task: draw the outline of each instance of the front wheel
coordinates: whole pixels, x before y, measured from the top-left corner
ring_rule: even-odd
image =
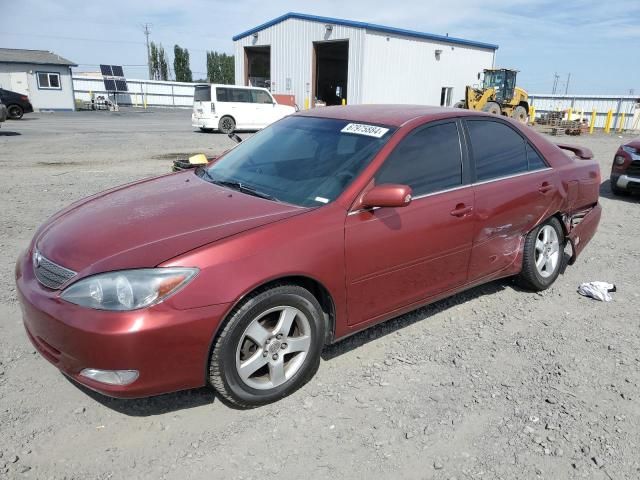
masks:
[[[501,109],[499,104],[495,102],[487,102],[485,106],[482,109],[482,111],[495,115],[501,115]]]
[[[628,194],[628,192],[618,187],[617,188],[616,182],[617,184],[617,178],[612,177],[610,180],[610,187],[612,194],[619,196],[624,196]]]
[[[557,218],[553,217],[537,227],[527,235],[525,240],[522,271],[517,278],[518,283],[523,287],[535,291],[542,291],[552,285],[560,273],[561,265],[564,260],[564,247],[565,243],[562,227]]]
[[[18,105],[12,105],[8,107],[8,116],[9,118],[17,120],[22,118],[24,113],[23,108]]]
[[[324,336],[324,323],[322,310],[317,300],[308,290],[296,285],[283,284],[251,295],[240,305],[233,310],[226,324],[214,342],[209,365],[209,381],[221,397],[229,403],[240,408],[251,408],[276,401],[292,393],[306,383],[314,374],[318,368]]]

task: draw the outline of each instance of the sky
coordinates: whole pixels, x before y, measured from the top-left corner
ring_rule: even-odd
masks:
[[[271,0],[237,0],[227,1],[185,0],[111,0],[107,2],[67,0],[0,0],[4,26],[0,31],[0,47],[50,50],[79,64],[77,71],[97,71],[99,63],[123,65],[128,78],[147,78],[145,38],[142,25],[150,24],[150,40],[163,45],[172,64],[174,43],[189,49],[194,79],[206,77],[206,50],[233,53],[232,36],[291,11],[347,19],[458,37],[500,45],[496,59],[496,65],[519,70],[518,84],[531,93],[551,93],[556,73],[559,77],[557,91],[564,94],[569,73],[568,93],[581,94],[640,94],[640,0],[562,0],[495,0],[490,2],[474,0],[401,0],[393,2],[375,2],[360,0]]]

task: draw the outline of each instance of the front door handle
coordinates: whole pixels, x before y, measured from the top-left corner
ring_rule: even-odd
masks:
[[[539,189],[538,189],[540,193],[545,194],[546,194],[555,190],[555,187],[551,184],[550,183],[545,181],[540,185]]]
[[[467,206],[463,203],[461,203],[456,205],[455,209],[449,213],[453,216],[459,217],[463,217],[471,212],[472,212],[473,208],[472,206]]]

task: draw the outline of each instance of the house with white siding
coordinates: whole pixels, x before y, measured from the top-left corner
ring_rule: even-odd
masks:
[[[0,48],[0,88],[28,95],[35,111],[73,111],[75,107],[71,68],[77,66],[75,63],[49,51]]]

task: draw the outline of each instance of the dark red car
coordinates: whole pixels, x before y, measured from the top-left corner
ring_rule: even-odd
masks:
[[[566,244],[571,244],[571,264],[596,231],[601,211],[598,201],[600,173],[588,150],[566,146],[571,156],[525,126],[494,116],[466,110],[384,105],[319,108],[291,115],[248,139],[206,167],[145,180],[109,190],[71,205],[41,226],[17,264],[16,278],[27,334],[40,353],[69,377],[99,392],[116,397],[141,397],[211,384],[228,402],[245,408],[277,400],[304,384],[316,371],[323,346],[384,320],[496,278],[516,276],[521,285],[536,291],[550,287],[560,272]]]
[[[640,193],[640,136],[620,146],[614,157],[610,178],[610,184],[612,193],[619,195],[627,193]]]

